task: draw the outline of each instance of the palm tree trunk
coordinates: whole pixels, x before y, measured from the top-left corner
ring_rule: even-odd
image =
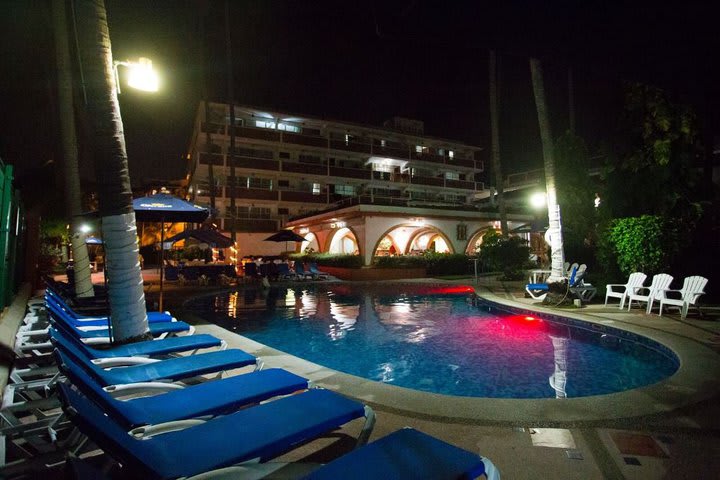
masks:
[[[94,296],[88,250],[85,241],[85,233],[80,231],[81,195],[78,161],[78,152],[74,106],[70,53],[67,30],[67,15],[64,0],[53,0],[52,5],[53,27],[56,50],[56,58],[58,89],[58,106],[63,155],[63,170],[64,190],[67,216],[70,220],[72,249],[73,255],[75,293],[79,297],[90,297]]]
[[[230,144],[228,157],[230,166],[230,209],[232,217],[230,232],[232,241],[236,242],[235,207],[236,182],[235,171],[235,129],[234,86],[232,56],[232,47],[230,23],[229,0],[225,0],[225,18],[226,40],[227,73],[228,87],[228,93],[230,120]]]
[[[125,343],[148,338],[149,333],[139,256],[137,233],[122,121],[118,102],[106,10],[103,0],[77,0],[78,28],[78,43],[87,81],[89,123],[93,130],[95,171],[106,258],[111,324],[114,342]]]
[[[549,223],[549,227],[546,237],[551,247],[551,274],[547,281],[553,283],[563,281],[564,277],[563,273],[564,257],[562,233],[560,219],[560,210],[557,201],[557,195],[555,183],[554,148],[548,113],[547,109],[541,61],[530,58],[530,65],[531,74],[543,153],[546,184],[546,192]]]
[[[489,55],[489,95],[490,117],[491,141],[491,152],[493,168],[495,172],[495,176],[502,235],[506,236],[509,234],[506,209],[503,192],[504,191],[503,178],[500,156],[499,135],[498,93],[497,82],[497,64],[496,55],[494,50],[490,50]]]
[[[210,110],[208,96],[208,81],[206,72],[203,76],[203,91],[206,135],[206,144],[205,148],[210,160],[208,164],[208,176],[210,203],[210,218],[214,218],[216,209],[215,184],[212,152],[212,137],[210,131]],[[203,71],[207,71],[206,67],[206,50],[205,27],[206,19],[209,11],[209,7],[203,10],[200,20],[200,38],[201,44],[200,48],[201,64]]]

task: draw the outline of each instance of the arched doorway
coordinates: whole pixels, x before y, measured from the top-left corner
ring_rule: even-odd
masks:
[[[359,254],[359,249],[357,239],[354,233],[348,228],[340,228],[333,236],[328,249],[328,253],[354,255]]]
[[[320,248],[318,240],[314,233],[311,232],[304,235],[306,242],[303,242],[300,249],[301,253],[320,252]]]
[[[427,228],[423,229],[419,229],[408,244],[407,254],[421,254],[426,251],[432,251],[438,253],[453,253],[452,244],[442,232],[433,228]]]

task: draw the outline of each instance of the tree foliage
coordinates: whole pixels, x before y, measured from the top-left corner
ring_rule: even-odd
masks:
[[[619,269],[626,275],[638,271],[651,275],[668,269],[674,255],[680,250],[680,236],[677,224],[665,218],[658,216],[643,215],[639,217],[620,218],[612,221],[607,232],[607,238],[615,253]]]
[[[479,252],[480,261],[484,271],[502,271],[504,279],[509,280],[515,280],[523,277],[525,269],[530,267],[529,262],[530,249],[527,245],[527,241],[519,237],[509,236],[511,237],[504,236],[494,231],[489,231],[483,238],[483,242]]]

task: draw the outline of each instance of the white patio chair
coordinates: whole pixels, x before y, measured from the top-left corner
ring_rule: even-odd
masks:
[[[653,276],[652,282],[649,287],[639,286],[641,287],[633,287],[628,293],[628,311],[631,308],[633,301],[642,302],[646,302],[647,304],[646,313],[650,313],[653,304],[655,300],[659,301],[663,294],[663,291],[667,289],[671,283],[673,279],[672,275],[662,273]]]
[[[661,292],[659,315],[662,315],[664,306],[674,306],[678,307],[681,313],[681,319],[685,319],[691,305],[696,305],[699,298],[705,293],[704,289],[708,282],[707,278],[700,276],[692,276],[684,278],[683,287],[679,290],[666,289]],[[675,298],[678,293],[680,298]],[[668,296],[669,292],[672,295]]]
[[[641,272],[635,272],[630,275],[626,284],[606,284],[606,294],[604,306],[607,306],[609,298],[620,298],[620,303],[619,308],[623,310],[628,293],[636,287],[642,287],[647,277],[647,275]]]

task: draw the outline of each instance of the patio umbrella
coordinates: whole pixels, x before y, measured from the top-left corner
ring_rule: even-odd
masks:
[[[303,242],[307,241],[305,238],[295,233],[291,230],[286,229],[278,232],[266,238],[265,241],[281,242],[285,242],[285,251],[287,251],[287,242]]]
[[[194,230],[186,230],[167,239],[166,242],[173,243],[190,238],[193,238],[203,243],[206,243],[215,248],[227,248],[233,245],[232,239],[215,230],[209,229],[196,229]]]
[[[135,211],[136,221],[147,222],[159,222],[161,225],[161,252],[159,310],[163,311],[163,288],[164,266],[164,222],[178,222],[199,223],[205,220],[209,215],[209,210],[205,208],[171,195],[162,193],[138,198],[133,200],[133,207]]]
[[[88,245],[99,245],[103,244],[103,240],[97,237],[86,237],[85,242]]]

